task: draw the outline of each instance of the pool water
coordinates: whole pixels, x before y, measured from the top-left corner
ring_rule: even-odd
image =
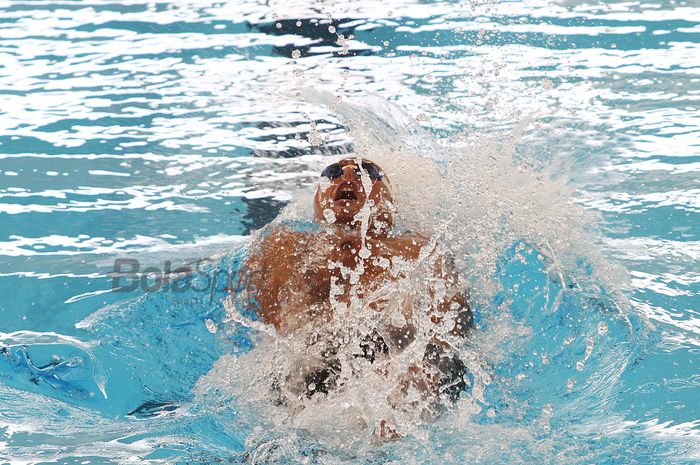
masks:
[[[579,1],[378,2],[76,1],[0,1],[0,463],[442,463],[691,464],[700,461],[700,4],[690,1],[588,3]],[[307,200],[327,157],[364,150],[397,154],[394,172],[410,205],[433,206],[463,253],[462,271],[473,273],[478,321],[467,349],[474,385],[455,408],[434,422],[414,426],[402,440],[376,445],[340,436],[330,418],[315,418],[303,428],[232,381],[254,371],[257,326],[225,304],[251,233],[272,221],[285,206]],[[433,164],[451,193],[422,197],[436,185],[414,162],[419,158]],[[187,265],[197,273],[177,275]]]

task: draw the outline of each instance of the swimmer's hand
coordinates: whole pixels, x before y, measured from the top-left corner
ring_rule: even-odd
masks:
[[[392,408],[401,411],[421,411],[421,416],[426,418],[433,417],[433,405],[439,400],[439,385],[435,380],[430,366],[412,363],[406,372],[400,377],[398,385],[392,389],[387,398]]]
[[[373,431],[371,440],[373,444],[377,445],[384,442],[391,440],[397,440],[402,437],[397,431],[395,426],[391,425],[386,419],[382,419],[377,427]]]

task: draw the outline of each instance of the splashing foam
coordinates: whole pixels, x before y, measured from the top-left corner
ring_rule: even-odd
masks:
[[[594,215],[572,203],[572,191],[564,179],[553,176],[561,170],[547,169],[522,156],[516,165],[513,157],[531,122],[525,121],[502,138],[485,136],[475,140],[452,140],[439,144],[413,122],[383,100],[369,98],[364,107],[339,102],[330,94],[306,91],[305,100],[334,108],[347,122],[358,156],[377,162],[390,177],[398,207],[396,227],[432,238],[416,263],[398,261],[393,271],[403,277],[379,287],[370,299],[353,299],[346,304],[333,300],[334,321],[327,328],[311,328],[289,337],[279,337],[270,327],[243,317],[240,310],[249,297],[243,293],[229,300],[228,307],[232,327],[242,325],[256,329],[256,349],[243,354],[224,356],[199,384],[199,394],[222,406],[233,399],[244,411],[257,412],[252,418],[278,431],[274,438],[260,430],[251,435],[252,447],[258,454],[293,454],[281,445],[287,435],[309,434],[326,449],[357,452],[371,446],[380,422],[387,421],[403,436],[421,437],[421,425],[434,421],[443,411],[416,392],[400,388],[410,365],[422,357],[432,337],[439,336],[455,347],[474,380],[469,393],[459,400],[450,421],[466,428],[469,415],[480,410],[485,388],[492,379],[487,366],[497,360],[505,341],[527,335],[527,329],[483,311],[482,317],[489,322],[490,334],[480,334],[465,344],[449,334],[449,319],[439,326],[431,322],[427,311],[441,296],[434,269],[437,257],[449,255],[455,258],[461,289],[469,289],[471,302],[482,310],[493,306],[493,297],[500,289],[495,274],[501,253],[518,241],[528,243],[545,257],[549,273],[565,282],[588,280],[592,286],[604,281],[607,290],[619,288],[618,273],[595,251],[593,234],[586,229],[597,221]],[[401,305],[409,298],[413,302],[416,333],[413,342],[384,361],[371,364],[353,352],[360,337],[388,322],[399,328],[405,323]],[[327,341],[341,341],[333,353],[341,366],[339,388],[324,395],[305,396],[309,373],[327,363],[324,353]],[[276,222],[289,219],[313,219],[311,193],[306,191],[284,210]],[[587,257],[599,275],[575,274],[577,257]],[[367,306],[366,300],[387,301],[387,309],[379,316]]]
[[[566,160],[547,166],[520,146],[535,123],[535,115],[522,120],[511,132],[452,138],[441,143],[400,110],[379,97],[368,97],[359,104],[340,103],[329,93],[306,90],[305,100],[333,108],[346,122],[358,156],[375,161],[389,173],[397,202],[400,228],[440,238],[456,258],[474,296],[490,299],[499,286],[492,281],[498,260],[504,250],[520,240],[537,249],[547,258],[550,272],[567,278],[605,284],[608,292],[628,287],[625,270],[608,262],[598,250],[596,225],[600,216],[573,203],[575,189],[568,184]],[[585,257],[595,273],[589,278],[574,275],[581,257]],[[288,217],[311,214],[298,206],[311,204],[307,197],[288,207]]]

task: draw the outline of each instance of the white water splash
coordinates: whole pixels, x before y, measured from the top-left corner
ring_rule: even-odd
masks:
[[[469,290],[473,304],[489,309],[495,294],[503,290],[495,277],[498,261],[506,249],[519,242],[518,253],[537,249],[550,276],[582,286],[605,286],[609,293],[620,289],[621,274],[596,251],[595,216],[572,202],[573,191],[559,174],[562,167],[547,167],[518,148],[533,121],[525,121],[509,132],[480,138],[437,141],[391,105],[372,97],[361,106],[338,101],[329,93],[305,91],[305,100],[334,107],[348,125],[357,156],[377,162],[387,172],[398,207],[397,230],[418,232],[432,238],[417,263],[403,263],[408,279],[399,279],[380,288],[374,297],[391,302],[382,316],[400,326],[402,296],[424,296],[420,308],[430,308],[429,287],[435,284],[433,257],[446,254],[456,258],[460,288]],[[493,377],[490,366],[509,356],[508,350],[532,337],[531,329],[507,317],[507,302],[494,312],[484,311],[482,316],[489,328],[489,334],[474,331],[467,345],[448,336],[447,323],[437,329],[425,314],[416,318],[416,338],[405,351],[396,353],[382,365],[356,362],[350,349],[341,347],[337,355],[342,365],[341,389],[322,396],[303,397],[305,375],[325,362],[320,353],[313,353],[304,336],[282,337],[262,325],[241,318],[234,300],[228,304],[229,317],[246,326],[257,327],[261,335],[253,352],[223,357],[199,384],[200,397],[218,398],[221,406],[233,399],[246,410],[256,412],[279,437],[305,431],[326,450],[357,453],[369,450],[377,443],[373,436],[382,420],[390,421],[404,437],[419,438],[426,434],[426,423],[437,429],[446,427],[472,429],[468,418],[482,409],[485,391]],[[420,394],[408,392],[397,401],[397,387],[410,364],[420,359],[436,331],[460,348],[460,357],[474,378],[469,395],[463,395],[454,410],[440,413],[420,399]],[[334,300],[334,322],[323,330],[334,337],[353,338],[376,323],[376,315],[359,301],[350,301],[351,308]],[[304,189],[276,220],[298,219],[312,221],[311,192]],[[596,272],[591,276],[582,273],[575,260],[585,256]],[[583,370],[595,344],[590,337],[579,372]],[[566,287],[552,298],[551,308],[556,311]],[[270,448],[270,443],[261,439],[255,450]],[[280,379],[289,381],[272,390],[269,386]],[[542,413],[549,424],[551,406]],[[548,355],[541,354],[542,365],[549,365]],[[274,406],[281,396],[286,399],[285,405]],[[488,427],[481,426],[484,436],[491,434]],[[309,332],[318,336],[320,330],[313,328]],[[440,253],[431,254],[430,249],[440,249]]]

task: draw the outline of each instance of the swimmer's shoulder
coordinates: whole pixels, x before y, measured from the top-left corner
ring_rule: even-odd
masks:
[[[293,221],[283,221],[270,224],[257,231],[251,243],[251,259],[263,259],[280,261],[293,259],[310,246],[314,238],[318,233],[313,224],[305,222]]]
[[[416,233],[408,231],[398,236],[389,236],[386,243],[393,254],[401,256],[408,259],[417,259],[423,251],[424,247],[429,247],[425,252],[437,259],[434,261],[440,275],[454,275],[454,258],[448,248],[439,246],[432,242],[430,237],[421,233]]]
[[[417,259],[423,247],[429,242],[429,238],[421,234],[408,231],[400,235],[388,237],[385,241],[385,243],[393,253],[411,259]]]
[[[262,244],[270,244],[268,245],[283,244],[289,242],[307,241],[313,236],[322,231],[320,227],[315,222],[295,221],[288,220],[269,224],[257,232],[254,242]]]

